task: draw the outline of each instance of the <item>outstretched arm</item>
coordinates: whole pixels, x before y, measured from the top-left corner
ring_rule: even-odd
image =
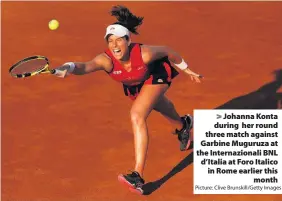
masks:
[[[187,64],[184,60],[180,55],[180,54],[176,52],[170,48],[166,46],[151,46],[143,45],[142,48],[142,56],[145,63],[147,64],[164,57],[168,57],[169,60],[177,67],[186,73],[190,75],[192,80],[195,79],[196,82],[200,82],[200,78],[204,77],[196,73],[189,69]]]
[[[100,54],[90,61],[86,62],[68,62],[57,68],[56,67],[56,71],[55,75],[56,75],[59,77],[65,77],[69,74],[80,75],[82,75],[90,73],[101,70],[104,70],[110,72],[112,67],[112,64],[108,57],[103,54]]]

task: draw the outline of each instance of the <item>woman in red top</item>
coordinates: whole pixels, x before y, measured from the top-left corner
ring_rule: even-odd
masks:
[[[152,110],[159,112],[171,122],[176,128],[176,133],[180,142],[180,150],[183,151],[188,149],[191,141],[190,136],[190,130],[192,127],[192,119],[190,115],[180,117],[171,101],[164,94],[169,88],[173,78],[177,76],[178,72],[172,67],[171,62],[182,71],[190,75],[192,80],[200,83],[201,76],[195,73],[189,69],[186,63],[178,53],[167,47],[161,46],[154,46],[132,43],[130,33],[138,34],[137,27],[143,23],[143,17],[138,17],[132,14],[126,7],[120,6],[116,6],[112,8],[111,15],[116,17],[117,21],[107,27],[105,37],[109,48],[104,52],[96,56],[93,60],[86,62],[67,62],[62,66],[57,68],[55,74],[59,77],[64,77],[69,74],[80,75],[102,70],[115,80],[122,83],[125,95],[130,97],[134,101],[130,112],[135,144],[135,156],[136,162],[134,171],[130,174],[124,175],[119,175],[118,179],[139,193],[143,193],[142,186],[144,183],[143,174],[146,158],[148,143],[148,134],[146,120]]]

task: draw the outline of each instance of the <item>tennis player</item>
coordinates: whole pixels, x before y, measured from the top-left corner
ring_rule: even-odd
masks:
[[[168,47],[162,46],[154,46],[136,43],[131,42],[131,34],[138,34],[137,29],[143,22],[143,17],[138,17],[132,14],[129,9],[123,6],[114,6],[111,11],[111,15],[116,17],[117,21],[106,28],[106,32],[104,38],[106,40],[108,48],[102,53],[96,56],[93,60],[86,62],[68,62],[57,68],[56,75],[63,78],[70,74],[81,75],[103,70],[111,77],[115,80],[122,83],[125,95],[133,100],[133,104],[130,113],[132,126],[134,135],[135,153],[135,170],[129,174],[123,175],[119,175],[118,179],[139,193],[143,194],[142,186],[145,182],[143,178],[143,173],[145,164],[148,145],[148,132],[146,120],[152,110],[159,112],[171,122],[176,128],[175,132],[178,136],[180,143],[180,150],[184,151],[188,149],[191,143],[190,132],[192,125],[192,116],[186,115],[180,117],[173,104],[165,95],[170,86],[173,79],[178,75],[178,71],[173,66],[173,65],[185,73],[191,76],[192,81],[200,82],[202,76],[190,70],[187,64],[179,54]]]

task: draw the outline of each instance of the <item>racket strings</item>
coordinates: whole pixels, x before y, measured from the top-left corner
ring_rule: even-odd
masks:
[[[16,67],[12,69],[11,73],[14,74],[23,74],[30,73],[42,70],[48,64],[46,60],[44,59],[32,59],[34,60],[30,60],[22,62],[21,62],[15,66]]]

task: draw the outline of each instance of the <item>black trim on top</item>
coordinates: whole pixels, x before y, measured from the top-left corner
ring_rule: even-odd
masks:
[[[105,51],[104,53],[108,56],[112,63],[113,67],[111,71],[109,72],[105,70],[104,71],[109,74],[113,72],[114,68],[114,64],[112,59],[110,55]]]

